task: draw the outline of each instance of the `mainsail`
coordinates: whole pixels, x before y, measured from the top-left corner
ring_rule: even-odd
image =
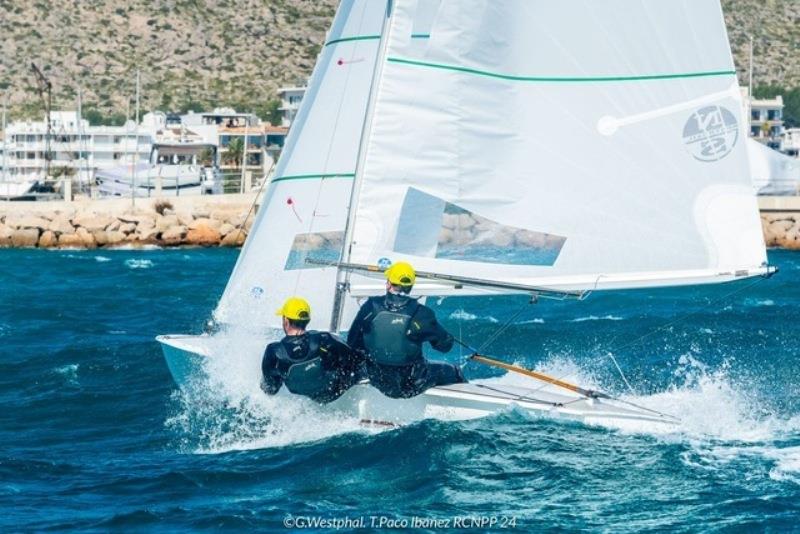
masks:
[[[388,27],[361,165],[356,179],[345,262],[378,265],[405,259],[424,271],[556,289],[585,290],[719,282],[766,273],[766,254],[749,174],[741,100],[719,0],[606,0],[563,0],[558,2],[526,0],[396,0]],[[419,283],[422,294],[465,294],[470,287]],[[353,293],[379,291],[379,285],[361,277],[353,278]],[[424,39],[420,39],[420,25],[426,26]]]
[[[284,149],[253,226],[215,313],[215,319],[222,323],[243,325],[259,330],[265,327],[280,327],[280,321],[273,313],[287,296],[301,293],[311,298],[314,311],[314,327],[325,327],[330,316],[336,282],[336,269],[308,265],[304,260],[313,251],[316,258],[339,259],[358,152],[382,30],[387,14],[387,2],[378,0],[343,0],[319,57],[299,111],[293,124]]]

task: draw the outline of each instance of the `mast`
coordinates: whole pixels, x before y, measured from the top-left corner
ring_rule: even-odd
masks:
[[[349,263],[351,255],[353,227],[356,209],[355,208],[363,175],[363,170],[366,158],[366,144],[369,138],[374,111],[376,92],[382,69],[383,62],[389,39],[388,33],[392,14],[392,0],[387,0],[386,12],[381,31],[381,40],[375,63],[360,140],[354,179],[348,206],[348,214],[345,227],[341,256],[343,263]],[[349,286],[350,272],[339,267],[337,271],[337,279],[330,326],[330,331],[334,333],[339,332],[344,303],[344,298]]]
[[[2,111],[2,122],[3,142],[2,165],[2,181],[6,186],[8,192],[11,193],[8,185],[6,169],[6,154],[8,150],[8,142],[6,118],[7,94],[5,94],[4,97]]]
[[[747,111],[747,116],[743,122],[746,124],[750,123],[752,115],[753,87],[753,72],[754,64],[753,66],[754,52],[754,39],[752,35],[749,38],[749,71],[748,88]],[[750,135],[748,131],[748,138]]]
[[[134,147],[135,151],[131,161],[131,197],[132,205],[135,205],[135,188],[136,164],[138,161],[139,139],[139,115],[140,93],[140,72],[137,68],[136,75],[136,89],[135,112],[135,140]],[[127,139],[128,137],[126,133],[126,148],[127,146]]]

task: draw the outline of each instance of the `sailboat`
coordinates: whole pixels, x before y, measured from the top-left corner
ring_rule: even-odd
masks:
[[[742,103],[719,0],[627,0],[542,2],[525,0],[343,0],[322,48],[306,94],[252,228],[214,314],[215,332],[201,335],[170,335],[158,337],[175,381],[184,388],[203,373],[225,335],[251,339],[245,357],[252,360],[253,381],[258,379],[263,345],[282,336],[274,311],[288,295],[303,294],[315,310],[311,328],[343,331],[365,298],[385,291],[380,272],[396,261],[408,261],[420,271],[414,294],[426,297],[520,294],[581,300],[594,291],[731,282],[770,274],[756,203],[749,177]],[[480,417],[513,404],[531,413],[566,417],[588,422],[676,424],[676,418],[487,358],[488,362],[532,377],[530,385],[512,386],[481,382],[433,388],[413,399],[390,400],[363,383],[323,409],[342,411],[379,424],[399,424],[425,417],[453,419]]]

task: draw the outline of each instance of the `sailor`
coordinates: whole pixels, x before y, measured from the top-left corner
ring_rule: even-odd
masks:
[[[434,386],[466,382],[459,367],[448,363],[425,360],[421,347],[426,341],[438,352],[448,352],[454,344],[454,338],[437,322],[434,312],[409,295],[417,276],[411,264],[399,261],[386,270],[386,295],[369,298],[360,309],[349,331],[348,343],[353,349],[363,352],[366,357],[366,368],[370,383],[388,397],[397,398],[407,398],[417,395]]]
[[[290,297],[276,313],[283,318],[283,329],[286,335],[281,341],[270,343],[266,348],[262,361],[262,377],[261,387],[264,392],[270,395],[276,394],[283,384],[292,393],[309,397],[318,403],[327,403],[336,399],[363,377],[363,357],[337,337],[327,332],[307,331],[306,328],[311,318],[311,310],[307,301],[298,297]]]

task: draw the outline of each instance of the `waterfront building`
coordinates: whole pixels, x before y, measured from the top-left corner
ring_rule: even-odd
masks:
[[[743,97],[747,107],[745,116],[749,116],[750,135],[760,141],[777,147],[778,141],[783,132],[783,111],[784,105],[782,96],[778,95],[773,98],[765,99],[750,98],[748,88],[743,86],[741,89]]]
[[[780,151],[789,156],[797,158],[800,157],[800,128],[790,128],[784,130],[780,143]]]
[[[282,116],[281,125],[286,128],[290,127],[295,117],[306,90],[306,84],[298,84],[298,85],[279,88],[278,93],[281,103],[279,110]]]
[[[79,184],[91,184],[97,170],[140,161],[148,161],[152,150],[152,136],[131,121],[122,126],[91,126],[74,111],[57,111],[51,113],[49,148],[49,176],[45,176],[48,149],[46,120],[38,121],[18,121],[8,124],[5,134],[4,152],[5,156],[5,182],[17,184],[18,188],[26,184],[30,186],[54,181],[62,177],[70,177]]]

